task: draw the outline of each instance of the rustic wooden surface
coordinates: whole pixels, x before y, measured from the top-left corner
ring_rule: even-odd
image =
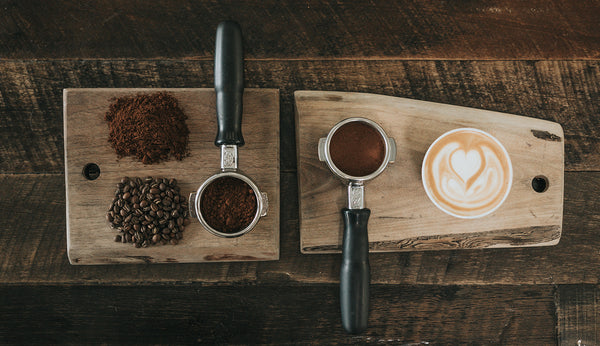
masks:
[[[318,158],[318,144],[338,122],[351,117],[365,117],[378,123],[396,143],[396,162],[388,165],[378,177],[365,183],[365,205],[372,211],[369,220],[369,246],[371,252],[489,248],[556,245],[559,241],[562,227],[564,163],[563,154],[563,130],[559,124],[523,116],[373,94],[323,91],[295,91],[299,193],[300,247],[304,254],[341,253],[343,228],[340,210],[347,207],[347,188]],[[467,220],[450,216],[435,207],[422,189],[421,164],[429,145],[446,132],[459,127],[474,127],[490,133],[502,143],[509,155],[513,169],[513,182],[508,198],[497,211],[486,217]],[[542,193],[534,192],[531,180],[539,174],[548,178],[549,189]]]
[[[434,3],[426,1],[372,2],[288,1],[161,1],[148,4],[121,1],[61,2],[5,0],[0,17],[0,169],[2,223],[0,235],[0,276],[1,304],[0,343],[24,344],[55,343],[166,343],[277,344],[283,343],[498,344],[597,344],[597,293],[600,275],[600,199],[600,44],[598,26],[600,7],[597,1],[478,1]],[[299,250],[298,199],[293,92],[297,90],[330,90],[374,93],[524,115],[561,123],[565,136],[565,177],[563,233],[559,245],[544,248],[429,251],[406,253],[377,253],[370,256],[374,284],[370,328],[361,336],[347,336],[339,330],[337,290],[339,255],[301,255]],[[213,78],[214,28],[222,19],[238,19],[244,32],[246,88],[280,88],[281,238],[280,261],[267,262],[102,266],[70,266],[66,254],[66,234],[62,121],[62,89],[88,87],[212,88]]]
[[[177,179],[182,195],[187,200],[189,194],[196,191],[203,181],[219,171],[220,163],[220,150],[213,144],[217,128],[214,89],[105,88],[101,89],[64,89],[65,159],[66,172],[67,253],[71,264],[172,263],[184,263],[234,261],[279,260],[279,92],[275,89],[245,89],[242,131],[246,144],[239,148],[239,168],[256,183],[260,190],[269,196],[269,213],[261,218],[253,230],[241,237],[231,238],[218,237],[206,231],[198,221],[193,219],[185,228],[184,235],[177,246],[152,246],[145,248],[136,248],[129,244],[116,243],[113,239],[116,233],[106,222],[107,209],[113,198],[116,185],[124,176],[135,177],[164,177]],[[113,100],[118,97],[152,93],[164,90],[177,99],[179,105],[187,117],[186,123],[190,131],[189,140],[189,155],[180,161],[172,160],[151,165],[145,165],[130,157],[118,158],[108,140],[109,130],[104,116]],[[91,161],[100,167],[100,176],[91,182],[82,175],[83,167]]]

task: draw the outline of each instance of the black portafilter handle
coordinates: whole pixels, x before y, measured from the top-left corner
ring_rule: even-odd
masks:
[[[242,122],[244,78],[243,75],[243,57],[242,34],[239,24],[233,21],[224,21],[219,24],[216,31],[216,41],[214,75],[216,98],[216,107],[218,130],[215,142],[215,146],[230,145],[244,146],[244,139],[242,133]]]
[[[344,225],[342,252],[342,261],[340,275],[340,299],[342,322],[344,329],[349,333],[355,334],[366,330],[369,312],[369,298],[370,270],[368,258],[368,250],[369,252],[367,225],[370,214],[370,210],[366,208],[360,209],[353,209],[343,208],[342,213]]]

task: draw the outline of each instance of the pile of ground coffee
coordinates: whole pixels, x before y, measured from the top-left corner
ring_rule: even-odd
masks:
[[[239,179],[233,177],[225,176],[216,179],[207,186],[202,194],[200,205],[202,215],[206,222],[214,229],[223,233],[236,233],[246,228],[253,220],[257,210],[257,201],[253,190],[247,183]]]
[[[182,237],[185,226],[189,224],[188,213],[188,201],[180,195],[180,189],[175,179],[147,177],[143,179],[139,177],[134,178],[124,177],[117,185],[114,198],[107,213],[107,221],[121,233],[115,236],[115,241],[126,243],[132,243],[137,247],[146,247],[153,244],[177,244]]]
[[[171,155],[181,161],[188,153],[188,139],[189,131],[185,121],[187,117],[179,107],[176,99],[167,93],[161,92],[147,95],[126,96],[115,99],[105,116],[110,131],[109,141],[119,157],[134,156],[145,164],[151,164],[168,160]]]

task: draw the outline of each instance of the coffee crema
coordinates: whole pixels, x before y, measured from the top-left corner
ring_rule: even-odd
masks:
[[[422,169],[422,178],[427,195],[438,207],[448,214],[462,218],[472,218],[484,216],[494,211],[503,203],[509,192],[512,184],[512,166],[508,153],[498,140],[490,135],[478,129],[464,128],[450,131],[441,136],[431,145],[424,158]]]

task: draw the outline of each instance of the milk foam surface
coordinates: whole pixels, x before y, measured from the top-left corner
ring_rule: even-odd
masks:
[[[507,152],[497,140],[487,133],[474,129],[460,129],[441,136],[429,149],[424,160],[422,170],[424,186],[428,195],[441,209],[450,214],[459,217],[471,218],[485,215],[496,209],[505,199],[510,189],[512,182],[512,169],[510,159]]]

